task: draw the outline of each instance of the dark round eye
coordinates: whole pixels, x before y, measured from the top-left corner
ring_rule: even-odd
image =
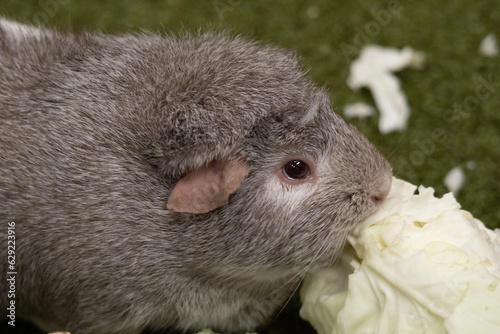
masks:
[[[286,163],[283,167],[283,172],[285,176],[286,177],[291,180],[299,180],[304,179],[310,177],[311,173],[311,171],[309,165],[303,161],[298,159],[296,160],[292,160]]]

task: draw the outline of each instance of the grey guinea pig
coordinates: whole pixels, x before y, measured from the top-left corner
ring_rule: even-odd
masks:
[[[33,321],[46,331],[65,330],[74,333],[137,333],[144,329],[175,328],[192,332],[207,327],[226,333],[246,332],[269,321],[288,299],[306,272],[331,265],[341,250],[347,234],[356,223],[374,211],[389,191],[392,173],[389,164],[357,130],[332,111],[326,90],[315,87],[306,77],[295,54],[223,34],[189,34],[174,38],[150,34],[111,36],[90,33],[72,34],[31,27],[0,19],[0,227],[1,316],[4,320],[9,302],[6,292],[8,223],[15,223],[16,316]]]

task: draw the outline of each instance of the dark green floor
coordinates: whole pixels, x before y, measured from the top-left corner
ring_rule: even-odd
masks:
[[[412,108],[409,126],[405,132],[380,135],[377,126],[377,117],[353,122],[382,152],[391,162],[396,176],[416,184],[432,185],[441,196],[446,190],[443,184],[444,175],[454,166],[463,166],[466,173],[466,182],[458,198],[463,207],[492,228],[500,225],[500,58],[489,58],[478,54],[479,42],[492,31],[500,38],[500,8],[497,1],[419,1],[415,0],[373,1],[363,0],[339,1],[258,1],[220,0],[199,2],[178,0],[144,1],[118,0],[102,1],[36,0],[0,0],[0,15],[28,23],[40,22],[63,29],[82,30],[102,30],[109,33],[134,32],[144,29],[177,33],[182,30],[209,29],[230,29],[234,32],[249,35],[258,40],[294,49],[303,57],[304,64],[316,82],[330,88],[332,104],[340,111],[344,105],[361,100],[374,104],[369,91],[353,92],[345,85],[350,62],[363,44],[370,43],[401,48],[408,45],[427,53],[427,67],[422,71],[406,70],[398,74]],[[475,169],[465,168],[468,161],[475,162]]]

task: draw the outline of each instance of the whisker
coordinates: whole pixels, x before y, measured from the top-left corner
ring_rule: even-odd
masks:
[[[409,139],[410,138],[406,138],[401,141],[401,142],[397,144],[393,150],[387,155],[387,159],[389,159],[392,155],[398,151],[400,147],[404,145]]]
[[[344,248],[346,236],[349,231],[345,230],[339,231],[333,228],[332,228],[327,236],[322,243],[313,257],[306,266],[294,275],[288,280],[279,288],[273,291],[269,296],[283,288],[285,288],[291,282],[294,286],[293,291],[288,298],[279,311],[276,316],[277,317],[282,313],[300,287],[303,279],[310,270],[316,261],[327,248],[334,238],[333,237],[334,234],[342,233],[342,237],[343,243],[339,248],[339,252],[333,256],[328,265],[333,265],[339,258],[341,254],[341,250]]]
[[[302,282],[302,278],[298,277],[297,276],[297,280],[296,285],[292,292],[277,314],[276,314],[275,318],[278,318],[280,314],[284,311],[287,305],[289,304],[293,297],[300,287]]]
[[[327,237],[323,240],[322,245],[318,249],[318,250],[307,266],[302,269],[289,280],[286,282],[288,283],[294,280],[297,280],[296,285],[292,292],[277,314],[276,318],[282,313],[300,287],[302,282],[303,278],[309,272],[311,268],[318,258],[325,250],[333,239],[332,237],[334,233],[338,233],[338,231],[332,228],[329,233]],[[331,261],[333,261],[328,264],[330,265],[337,261],[341,254],[341,252],[339,252],[333,256]],[[343,239],[343,245],[339,250],[343,249],[345,242],[345,237],[348,231],[342,231]],[[283,287],[287,285],[285,284]]]

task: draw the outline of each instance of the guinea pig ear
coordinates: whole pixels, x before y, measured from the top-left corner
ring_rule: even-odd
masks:
[[[248,166],[243,159],[228,161],[214,161],[191,172],[179,180],[172,191],[167,204],[167,209],[177,212],[194,213],[206,213],[226,204],[229,196],[238,189],[248,173]]]

